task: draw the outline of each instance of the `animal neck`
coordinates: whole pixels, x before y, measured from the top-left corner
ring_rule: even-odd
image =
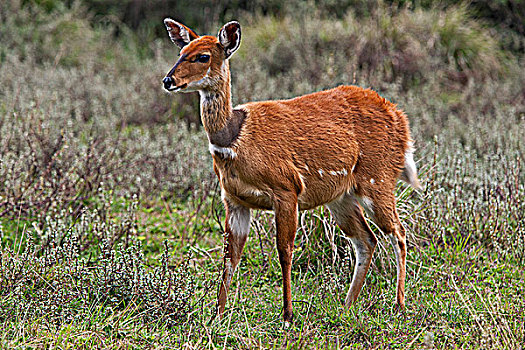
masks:
[[[229,67],[227,61],[225,61],[222,66],[219,73],[210,86],[205,89],[200,91],[200,105],[201,119],[204,127],[209,137],[224,128],[232,117],[231,87]]]

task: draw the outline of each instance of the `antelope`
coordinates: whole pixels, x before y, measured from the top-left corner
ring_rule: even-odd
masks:
[[[226,209],[224,267],[217,303],[218,316],[223,315],[232,278],[240,259],[250,228],[250,209],[271,210],[275,211],[276,242],[283,280],[283,318],[286,326],[292,319],[291,272],[294,243],[298,222],[298,211],[312,209],[321,205],[326,205],[340,228],[352,243],[356,257],[353,277],[345,302],[346,308],[355,302],[362,288],[378,240],[365,220],[363,209],[367,211],[379,228],[389,237],[394,248],[397,264],[397,307],[403,310],[405,306],[406,251],[406,232],[397,214],[394,190],[398,177],[417,189],[420,187],[413,155],[414,150],[407,119],[404,113],[372,90],[353,86],[343,86],[286,100],[251,102],[232,108],[229,58],[240,48],[241,28],[237,21],[229,22],[220,29],[217,36],[198,36],[195,31],[167,17],[164,22],[171,40],[180,48],[180,56],[173,67],[162,80],[164,89],[171,92],[199,91],[201,120],[209,141],[209,151],[213,159],[213,168],[220,182],[222,200]]]

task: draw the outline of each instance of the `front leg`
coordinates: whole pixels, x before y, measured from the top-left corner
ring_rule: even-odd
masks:
[[[226,219],[225,224],[226,242],[224,256],[224,268],[221,285],[218,298],[218,314],[222,317],[224,310],[228,292],[234,272],[240,260],[250,227],[250,210],[242,206],[232,202],[225,198],[224,203],[226,211]]]
[[[294,245],[294,241],[297,227],[298,213],[297,195],[292,192],[286,192],[275,194],[275,199],[274,206],[275,214],[277,247],[281,266],[283,281],[283,317],[285,322],[290,322],[293,316],[292,309],[291,286],[291,276],[292,258]]]

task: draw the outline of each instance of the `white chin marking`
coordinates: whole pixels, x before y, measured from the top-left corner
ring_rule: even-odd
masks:
[[[209,145],[209,152],[213,155],[219,155],[227,159],[234,159],[237,155],[235,151],[231,148],[227,147],[223,147],[217,146],[211,143]]]

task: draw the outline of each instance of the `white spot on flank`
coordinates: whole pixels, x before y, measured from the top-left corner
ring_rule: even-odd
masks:
[[[353,173],[355,168],[356,164],[354,164],[351,169],[351,173]]]
[[[213,155],[220,155],[224,158],[229,159],[234,159],[237,155],[235,151],[231,148],[227,147],[220,147],[210,143],[209,146],[209,152]]]
[[[335,176],[337,175],[346,176],[348,174],[347,170],[343,168],[342,170],[336,171],[330,171],[330,174]]]
[[[372,177],[370,180],[371,185],[372,184],[376,183],[375,182],[375,181]]]
[[[306,171],[309,171],[309,168],[305,163],[304,168]]]
[[[323,171],[324,170],[320,169],[318,171],[321,177],[323,177]]]

